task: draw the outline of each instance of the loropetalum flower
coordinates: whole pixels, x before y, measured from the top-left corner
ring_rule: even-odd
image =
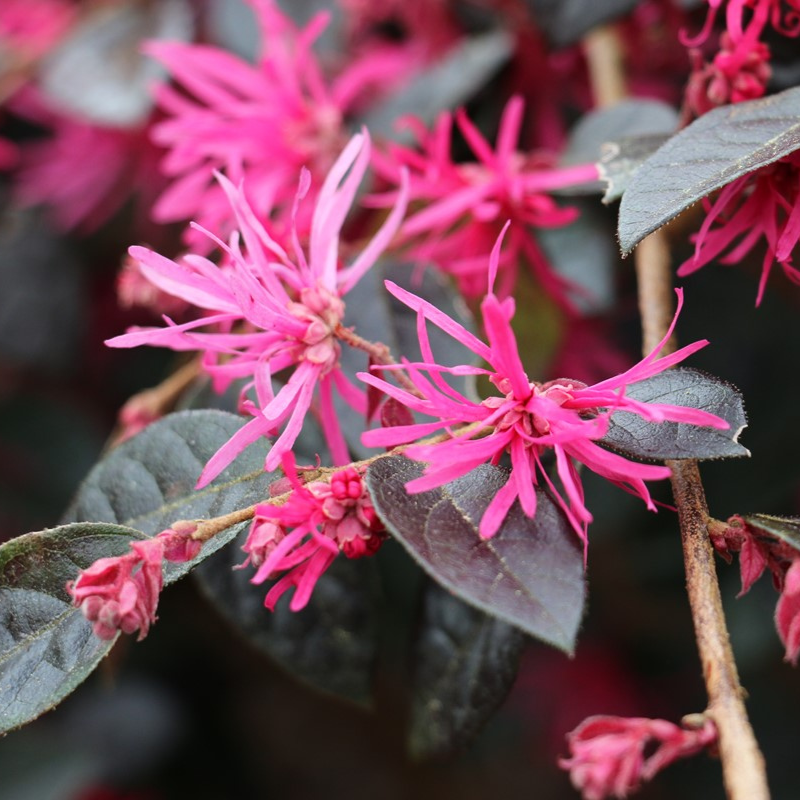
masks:
[[[202,543],[190,538],[196,526],[189,524],[176,529],[168,529],[149,539],[130,542],[131,551],[123,556],[97,559],[89,568],[82,570],[76,580],[68,582],[66,587],[75,605],[92,624],[95,635],[104,640],[113,639],[120,631],[129,634],[139,630],[139,641],[146,636],[152,623],[156,621],[156,612],[159,595],[163,587],[162,562],[184,563],[199,555]]]
[[[629,718],[599,715],[588,718],[567,736],[571,758],[559,760],[559,767],[569,770],[572,783],[582,794],[584,800],[603,800],[609,797],[624,798],[637,789],[643,781],[649,781],[660,771],[678,759],[694,755],[717,741],[717,728],[710,719],[700,718],[696,727],[680,727],[666,720],[642,718]]]
[[[680,276],[690,275],[716,258],[723,264],[736,264],[749,253],[763,237],[766,245],[756,299],[756,307],[762,302],[767,282],[774,264],[779,264],[790,281],[800,285],[800,272],[793,264],[793,253],[800,237],[800,153],[795,152],[774,163],[744,175],[725,186],[716,197],[704,199],[706,217],[699,231],[692,236],[695,246],[694,255],[685,261],[677,271]]]
[[[166,317],[166,328],[136,328],[107,342],[114,347],[149,345],[203,352],[203,368],[212,376],[216,390],[223,391],[234,379],[247,378],[242,394],[242,407],[254,416],[208,462],[197,485],[204,486],[223,470],[245,447],[263,435],[272,435],[286,425],[267,456],[265,469],[276,469],[284,453],[291,449],[314,402],[335,464],[348,463],[349,455],[333,405],[334,386],[357,410],[366,411],[365,396],[348,381],[339,367],[340,346],[335,335],[345,313],[344,296],[370,268],[397,231],[405,211],[406,193],[403,189],[397,203],[375,235],[351,264],[340,269],[338,249],[340,231],[370,160],[370,142],[366,131],[353,137],[331,169],[316,199],[307,256],[301,247],[296,231],[292,238],[293,258],[272,238],[256,217],[242,190],[220,175],[220,182],[228,197],[245,247],[240,247],[238,235],[232,236],[229,247],[212,237],[225,250],[226,262],[220,267],[200,255],[187,255],[180,264],[147,249],[133,246],[129,253],[140,262],[142,272],[156,287],[203,310],[203,316],[179,325]],[[295,205],[300,205],[309,189],[310,175],[303,170]],[[276,373],[292,369],[276,394],[271,380]],[[247,399],[250,388],[254,390],[257,402]]]
[[[578,218],[577,208],[560,206],[547,192],[554,189],[596,180],[596,165],[589,164],[557,169],[553,155],[521,152],[518,148],[524,113],[522,97],[515,96],[507,103],[500,121],[496,145],[492,147],[462,109],[455,113],[455,122],[477,159],[473,162],[455,163],[451,154],[452,114],[443,112],[429,132],[419,120],[406,117],[405,122],[419,141],[419,150],[391,143],[385,154],[376,154],[375,168],[389,180],[397,180],[403,167],[410,172],[410,198],[424,206],[404,222],[401,234],[410,244],[410,255],[419,263],[431,262],[456,278],[463,293],[470,298],[481,297],[487,290],[486,258],[506,220],[511,220],[510,233],[500,259],[501,276],[497,291],[501,297],[513,291],[518,264],[525,261],[541,283],[555,298],[568,305],[569,292],[575,288],[553,271],[536,241],[532,229],[564,226]],[[372,197],[375,203],[391,200],[393,195],[389,193],[382,198]]]
[[[541,482],[549,487],[572,525],[586,546],[588,522],[593,518],[584,503],[584,495],[576,464],[581,464],[644,500],[650,510],[656,510],[644,481],[667,478],[671,472],[667,466],[636,463],[597,444],[607,431],[612,414],[618,411],[630,412],[650,422],[672,421],[722,429],[730,428],[726,421],[705,411],[667,404],[641,402],[626,396],[626,386],[665,371],[708,343],[697,341],[659,359],[658,355],[671,335],[682,306],[682,292],[678,289],[678,310],[663,340],[647,357],[621,374],[592,385],[564,378],[543,383],[532,382],[525,372],[510,321],[515,311],[512,297],[502,300],[490,292],[480,304],[488,343],[482,341],[433,305],[387,281],[389,292],[417,312],[420,344],[424,362],[399,364],[417,391],[413,393],[373,374],[359,373],[361,379],[417,412],[435,417],[436,421],[367,431],[361,438],[367,446],[396,446],[442,431],[450,435],[441,442],[412,445],[403,451],[408,457],[428,463],[422,476],[407,483],[406,490],[413,493],[431,490],[463,475],[486,461],[496,464],[509,453],[512,467],[508,481],[491,501],[478,527],[482,537],[495,535],[512,504],[518,499],[526,516],[534,517],[537,503],[534,487]],[[488,367],[437,365],[427,334],[426,322],[434,324],[475,353]],[[444,380],[443,375],[485,375],[499,393],[477,402],[459,393]],[[546,452],[554,453],[561,491],[554,485],[543,462]],[[493,286],[498,267],[501,242],[499,238],[489,260],[489,287]]]
[[[273,0],[249,0],[257,16],[262,41],[258,64],[252,65],[230,53],[208,45],[154,42],[144,48],[167,68],[176,86],[164,85],[157,88],[157,101],[168,118],[153,128],[154,141],[169,149],[161,168],[174,181],[154,206],[154,218],[162,222],[193,219],[205,227],[228,236],[229,206],[223,190],[214,180],[214,170],[223,170],[236,185],[244,180],[247,200],[261,222],[270,215],[288,217],[293,205],[297,175],[302,166],[309,170],[312,193],[316,192],[348,137],[345,118],[370,90],[381,87],[407,68],[407,57],[393,50],[372,52],[344,66],[333,79],[326,76],[313,51],[313,44],[327,24],[328,15],[320,12],[302,29],[298,29]],[[208,241],[189,228],[186,239],[195,248],[208,247]],[[301,217],[301,233],[310,220]]]
[[[307,603],[318,580],[340,552],[352,559],[373,555],[386,538],[384,527],[376,513],[363,480],[363,472],[351,466],[333,473],[328,481],[316,480],[305,484],[300,481],[292,453],[283,455],[282,465],[292,491],[283,505],[262,504],[257,506],[248,537],[243,549],[249,556],[244,565],[251,564],[258,569],[251,582],[258,584],[284,573],[268,592],[265,599],[265,606],[272,610],[279,599],[289,588],[296,587],[289,607],[294,611],[302,609]]]

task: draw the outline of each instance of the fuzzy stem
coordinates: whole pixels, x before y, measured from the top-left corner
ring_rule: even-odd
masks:
[[[729,800],[768,800],[769,796],[764,760],[749,721],[743,700],[744,693],[740,683],[726,625],[708,528],[709,518],[703,487],[696,460],[667,461],[672,471],[672,486],[679,517],[689,600],[709,701],[707,712],[717,725],[724,784]],[[665,333],[671,319],[673,296],[669,278],[671,267],[669,253],[662,232],[656,232],[642,242],[636,252],[636,266],[643,331],[643,351],[646,355]],[[665,355],[674,350],[674,343],[669,341],[664,351]]]

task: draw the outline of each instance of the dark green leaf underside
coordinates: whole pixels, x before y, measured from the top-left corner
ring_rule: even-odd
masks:
[[[751,527],[764,534],[778,538],[796,550],[800,550],[800,518],[780,517],[764,514],[742,515],[743,520]]]

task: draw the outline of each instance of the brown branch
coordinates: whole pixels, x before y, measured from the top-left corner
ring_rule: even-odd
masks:
[[[672,470],[672,486],[679,516],[689,601],[709,700],[707,713],[716,723],[719,735],[719,749],[725,786],[729,800],[768,800],[769,796],[764,760],[749,721],[743,700],[744,693],[740,683],[725,621],[712,547],[708,531],[709,516],[697,461],[669,461],[668,465]],[[664,335],[672,317],[671,263],[663,232],[655,232],[642,242],[635,254],[640,306],[643,326],[643,352],[647,354]],[[670,341],[665,348],[665,354],[674,350],[674,343]]]
[[[667,461],[672,471],[672,488],[678,510],[684,556],[688,595],[709,703],[706,713],[715,721],[719,736],[719,750],[726,792],[729,800],[768,800],[769,796],[764,759],[749,721],[743,700],[744,693],[740,683],[724,616],[712,548],[707,527],[709,518],[703,486],[696,461]],[[670,250],[663,230],[652,234],[640,243],[635,254],[638,292],[643,334],[643,354],[648,355],[665,335],[673,315],[673,299]],[[612,28],[601,28],[588,36],[584,43],[597,105],[608,105],[623,98],[625,93],[619,43]],[[669,341],[664,349],[664,354],[674,351],[676,343]]]

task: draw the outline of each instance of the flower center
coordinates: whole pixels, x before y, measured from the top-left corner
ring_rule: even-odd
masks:
[[[291,302],[288,307],[289,312],[296,318],[307,324],[302,335],[296,337],[302,351],[298,359],[308,361],[322,367],[322,375],[326,374],[337,366],[340,353],[340,347],[333,333],[343,318],[345,306],[340,297],[320,284],[314,287],[306,287],[301,290],[299,302]]]

